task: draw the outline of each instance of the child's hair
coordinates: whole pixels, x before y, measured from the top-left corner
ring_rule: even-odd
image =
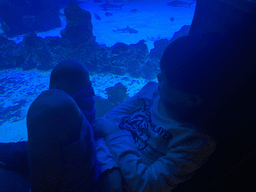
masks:
[[[239,28],[225,37],[221,38],[216,34],[190,35],[182,37],[176,40],[169,45],[164,52],[160,62],[161,72],[166,75],[168,84],[172,87],[188,93],[197,94],[202,97],[203,101],[201,105],[195,108],[191,116],[190,122],[194,123],[203,127],[209,131],[213,131],[216,133],[211,133],[218,137],[225,136],[224,132],[230,134],[241,129],[241,127],[246,126],[246,122],[251,122],[255,113],[255,71],[256,67],[255,62],[255,40],[252,38],[253,34],[245,36],[239,34],[247,34],[245,30],[244,33],[238,30],[244,30],[243,28]]]
[[[57,64],[53,69],[51,73],[51,78],[52,82],[54,80],[67,79],[70,81],[76,81],[74,80],[80,81],[86,78],[85,81],[89,79],[89,76],[87,68],[82,64],[78,62],[71,60],[64,60]]]
[[[50,83],[49,88],[61,89],[62,90],[71,95],[76,93],[82,89],[84,87],[89,84],[90,80],[89,78],[89,74],[87,68],[82,64],[78,62],[71,60],[64,60],[56,65],[53,69],[50,76]]]
[[[221,40],[219,36],[215,34],[206,34],[198,36],[190,35],[184,36],[176,40],[169,45],[166,49],[163,54],[160,63],[160,67],[163,74],[167,77],[167,81],[170,86],[179,90],[189,93],[197,94],[203,97],[207,91],[210,91],[209,88],[221,82],[217,82],[219,78],[224,75],[225,70],[221,60],[223,53],[221,52],[221,48],[219,44]]]

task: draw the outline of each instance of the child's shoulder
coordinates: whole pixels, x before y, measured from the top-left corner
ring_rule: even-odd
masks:
[[[153,98],[154,92],[155,94],[158,90],[158,83],[156,82],[151,81],[147,83],[136,95],[136,96],[149,98],[149,99]]]

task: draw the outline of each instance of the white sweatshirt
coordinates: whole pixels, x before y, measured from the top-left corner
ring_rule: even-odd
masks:
[[[158,89],[158,84],[154,82],[150,82],[142,88],[140,92],[105,115],[103,118],[111,118],[115,120],[121,131],[110,135],[104,139],[97,141],[97,155],[102,168],[101,172],[118,166],[121,172],[125,182],[125,187],[130,191],[171,191],[177,184],[187,180],[193,175],[194,171],[200,167],[215,150],[216,142],[207,135],[203,133],[198,129],[189,124],[183,124],[168,118],[161,116],[158,111],[158,104],[159,100]]]

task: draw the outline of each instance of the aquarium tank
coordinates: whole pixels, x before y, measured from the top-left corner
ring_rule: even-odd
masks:
[[[31,104],[41,93],[49,88],[50,75],[53,68],[59,63],[66,60],[71,60],[81,63],[88,69],[95,95],[96,118],[100,118],[117,106],[135,95],[149,82],[157,82],[157,76],[160,72],[159,62],[166,47],[181,36],[214,32],[224,34],[235,24],[241,22],[244,15],[256,13],[256,0],[0,0],[0,143],[28,141],[26,122],[27,113]]]
[[[27,140],[25,119],[28,108],[34,99],[43,91],[49,88],[49,76],[54,66],[64,60],[73,60],[84,64],[89,71],[91,80],[96,94],[96,114],[99,118],[111,109],[136,93],[149,81],[156,81],[156,77],[159,72],[159,61],[165,47],[173,40],[188,33],[193,17],[196,5],[196,0],[182,1],[146,0],[73,0],[51,0],[9,1],[0,1],[0,56],[0,79],[1,83],[0,92],[0,142]],[[106,107],[102,108],[105,103]]]

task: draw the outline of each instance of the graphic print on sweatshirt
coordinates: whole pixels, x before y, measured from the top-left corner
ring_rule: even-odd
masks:
[[[149,102],[144,98],[139,98],[141,102],[136,110],[134,110],[132,114],[128,116],[123,117],[120,124],[119,123],[119,128],[122,130],[126,130],[130,131],[136,145],[138,151],[145,149],[147,146],[147,141],[150,139],[149,128],[156,127],[156,125],[153,125],[151,119],[151,115]]]

